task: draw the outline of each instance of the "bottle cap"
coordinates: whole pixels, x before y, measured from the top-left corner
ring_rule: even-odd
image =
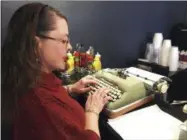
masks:
[[[68,57],[72,56],[72,55],[69,51],[67,54]]]
[[[97,51],[96,56],[97,57],[101,57],[101,56]]]
[[[86,53],[86,54],[90,54],[90,53],[89,49]]]

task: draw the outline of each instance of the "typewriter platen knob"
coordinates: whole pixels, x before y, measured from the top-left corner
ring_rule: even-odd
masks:
[[[169,87],[168,83],[165,81],[160,81],[162,82],[159,81],[157,82],[153,85],[153,88],[156,92],[164,94],[165,93],[166,93]]]
[[[183,107],[183,112],[187,114],[187,105],[186,103]]]
[[[160,92],[164,94],[165,93],[166,93],[169,87],[167,84],[163,84],[160,89]]]

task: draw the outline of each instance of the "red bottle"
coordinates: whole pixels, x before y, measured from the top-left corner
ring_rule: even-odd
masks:
[[[77,51],[75,51],[74,54],[74,62],[75,68],[81,67],[80,66],[80,53]]]
[[[87,59],[86,53],[85,52],[81,52],[83,53],[80,53],[80,66],[82,67],[86,67]]]

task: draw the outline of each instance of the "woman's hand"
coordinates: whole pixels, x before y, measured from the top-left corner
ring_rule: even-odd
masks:
[[[110,101],[111,97],[107,96],[107,94],[109,91],[109,89],[103,88],[96,90],[94,93],[89,95],[86,102],[85,109],[85,116],[86,120],[85,129],[86,130],[88,129],[93,131],[98,134],[99,137],[100,135],[98,123],[99,118],[99,114],[102,110],[105,105],[108,101],[109,99]]]
[[[97,114],[99,114],[102,110],[104,106],[108,101],[112,99],[111,97],[106,94],[108,94],[110,90],[106,88],[102,88],[100,89],[99,89],[92,94],[88,96],[88,97],[85,108],[86,112],[91,112]]]
[[[82,94],[80,93],[85,93],[91,90],[91,87],[87,87],[88,84],[96,84],[98,83],[94,80],[95,79],[90,76],[87,76],[81,79],[77,82],[74,84],[69,86],[70,92],[73,93],[77,93]]]

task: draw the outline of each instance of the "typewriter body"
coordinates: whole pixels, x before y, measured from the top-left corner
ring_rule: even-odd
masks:
[[[93,90],[90,91],[89,94],[94,94],[94,91],[98,89],[99,88],[106,87],[110,89],[110,92],[107,94],[112,97],[112,100],[108,102],[108,103],[105,108],[104,111],[109,118],[114,118],[126,113],[142,105],[151,101],[154,97],[154,93],[157,92],[163,93],[167,92],[168,86],[169,86],[167,77],[166,77],[148,72],[137,68],[131,67],[132,68],[124,69],[104,69],[97,72],[91,75],[97,81],[98,85],[93,86]],[[149,77],[144,77],[147,76]]]

